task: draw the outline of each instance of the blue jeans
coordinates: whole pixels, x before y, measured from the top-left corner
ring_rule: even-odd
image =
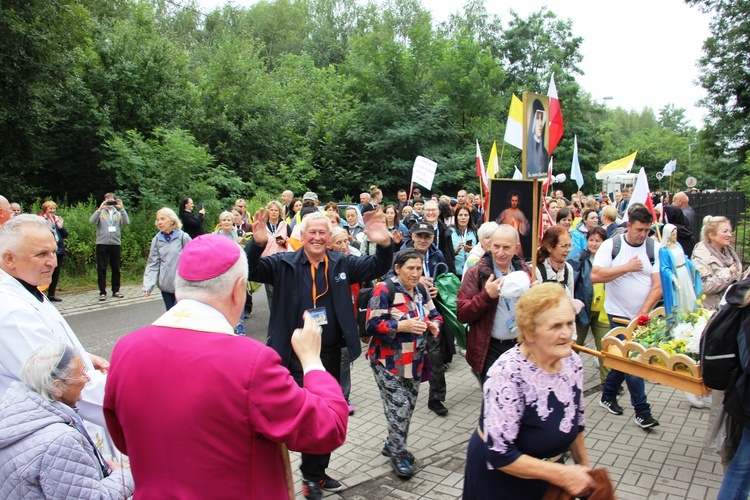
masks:
[[[176,297],[174,293],[166,292],[161,290],[161,294],[167,311],[171,309],[176,303]]]
[[[631,398],[631,403],[635,410],[636,414],[650,414],[651,412],[645,393],[645,384],[642,378],[631,375],[615,370],[610,370],[605,380],[602,395],[602,400],[608,401],[612,401],[616,399],[618,392],[624,381],[627,385]],[[613,323],[614,316],[609,315],[610,323],[610,329],[620,325]]]
[[[717,500],[747,499],[750,492],[750,429],[744,427],[742,437],[737,452],[728,467],[721,485]]]

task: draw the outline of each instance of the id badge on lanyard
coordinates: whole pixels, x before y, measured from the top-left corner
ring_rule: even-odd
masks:
[[[313,308],[307,310],[310,314],[318,326],[328,325],[326,307],[317,307],[317,300],[323,296],[328,292],[328,258],[326,254],[324,257],[324,268],[326,283],[326,288],[322,293],[317,294],[316,274],[316,270],[315,266],[311,265],[312,285]]]

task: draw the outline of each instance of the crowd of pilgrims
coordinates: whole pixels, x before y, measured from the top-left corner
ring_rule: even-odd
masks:
[[[383,193],[374,185],[354,203],[321,202],[313,191],[296,198],[289,190],[251,216],[244,198],[217,216],[213,233],[242,246],[250,267],[243,311],[232,323],[235,334],[244,335],[244,323],[252,314],[252,294],[263,285],[272,315],[268,345],[277,350],[300,387],[304,374],[295,349],[280,350],[273,331],[274,316],[290,315],[278,302],[293,284],[278,280],[283,254],[300,252],[313,275],[301,284],[312,291],[311,313],[323,339],[321,365],[338,380],[349,416],[357,410],[350,401],[352,360],[360,353],[345,339],[348,334],[331,327],[342,314],[331,301],[328,265],[342,259],[353,308],[346,315],[356,319],[358,291],[372,287],[365,320],[366,355],[382,399],[388,429],[382,450],[398,478],[409,479],[419,470],[416,458],[407,448],[408,433],[421,382],[429,381],[429,410],[442,417],[448,414],[444,373],[457,351],[453,336],[434,302],[440,292],[434,280],[446,272],[460,280],[456,311],[459,320],[470,325],[464,355],[484,393],[477,426],[469,442],[463,498],[496,498],[499,490],[508,498],[542,498],[552,486],[580,496],[606,486],[592,475],[584,440],[583,365],[571,345],[584,345],[590,331],[597,349],[621,312],[607,309],[607,295],[617,295],[616,281],[621,276],[643,272],[658,282],[640,306],[652,308],[660,298],[671,311],[691,311],[702,294],[704,308],[715,310],[728,287],[744,278],[742,263],[733,248],[731,222],[725,217],[705,217],[699,236],[687,192],[656,197],[657,223],[643,215],[647,207],[630,201],[631,190],[586,196],[579,192],[567,199],[559,189],[543,200],[535,270],[521,254],[520,238],[529,232],[500,214],[492,221],[486,216],[481,197],[460,189],[456,196],[423,197],[419,189],[398,191],[394,203],[383,202]],[[7,402],[32,400],[70,415],[90,374],[89,367],[67,346],[50,344],[37,350],[25,363],[21,384],[11,385],[0,408],[0,422],[12,414]],[[156,213],[157,234],[153,239],[143,281],[143,296],[159,286],[167,311],[175,307],[181,253],[194,240],[201,241],[208,225],[204,208],[185,197],[177,211],[164,207]],[[98,465],[87,472],[102,490],[121,495],[132,493],[133,479],[130,471],[103,458],[74,410],[70,422],[86,439],[80,442],[86,453],[70,460],[91,460]],[[624,412],[615,399],[623,382],[630,388],[636,424],[646,430],[659,425],[644,397],[638,401],[635,377],[611,373],[600,361],[599,374],[605,388],[599,405],[615,416]],[[322,490],[338,491],[344,486],[325,472],[330,454],[302,453],[303,496],[321,499]],[[603,267],[617,268],[613,239],[619,238],[629,247],[643,248],[640,265],[622,270],[616,277],[603,278]],[[742,483],[748,472],[732,471],[731,455],[723,461],[729,467],[725,482]],[[51,390],[37,374],[46,371],[65,383],[62,390]],[[325,273],[317,274],[313,248],[323,242]],[[0,466],[0,491],[22,491],[8,488],[10,468]],[[44,217],[53,229],[65,230],[46,205]],[[710,398],[689,397],[695,407],[711,406]],[[0,455],[17,455],[11,446],[3,449],[0,423]],[[645,251],[654,242],[657,257]],[[604,245],[608,256],[596,259]],[[327,344],[334,331],[333,352]],[[643,224],[643,238],[634,239]],[[289,323],[302,327],[301,317]],[[742,446],[736,456],[750,452]],[[515,219],[532,219],[520,213]]]

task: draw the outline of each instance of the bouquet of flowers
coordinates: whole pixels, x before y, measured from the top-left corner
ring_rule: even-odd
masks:
[[[632,340],[647,348],[656,347],[662,349],[669,355],[684,354],[698,362],[699,358],[701,337],[710,315],[708,311],[700,307],[701,299],[697,299],[698,307],[695,311],[688,313],[681,312],[676,316],[675,321],[668,324],[666,317],[662,316],[651,317],[647,315],[639,316],[638,325],[634,330]]]

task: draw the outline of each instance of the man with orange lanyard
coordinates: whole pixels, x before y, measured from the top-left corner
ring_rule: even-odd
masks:
[[[249,266],[249,280],[273,284],[273,294],[268,333],[267,344],[279,353],[283,365],[287,367],[298,384],[302,386],[303,369],[291,348],[291,331],[303,325],[303,313],[308,310],[319,325],[322,337],[321,359],[324,367],[339,381],[340,377],[341,347],[347,346],[351,361],[361,355],[361,346],[356,318],[352,305],[350,285],[375,279],[388,273],[393,256],[391,237],[383,212],[372,211],[365,215],[366,234],[377,246],[376,255],[356,257],[328,250],[331,227],[330,219],[322,213],[316,212],[304,218],[300,224],[302,247],[294,252],[282,252],[260,258],[268,239],[266,210],[260,210],[255,215],[253,229],[254,238],[245,248]],[[300,468],[303,478],[303,495],[310,500],[322,498],[322,490],[337,491],[343,488],[340,482],[328,476],[326,472],[331,454],[317,455],[303,453]]]

